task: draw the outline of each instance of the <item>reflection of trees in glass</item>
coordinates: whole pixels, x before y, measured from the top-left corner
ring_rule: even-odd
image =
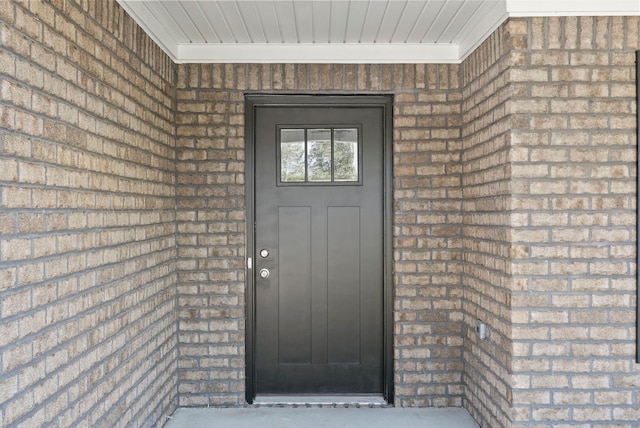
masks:
[[[331,182],[331,169],[332,165],[331,154],[331,147],[332,133],[331,129],[323,128],[307,129],[307,155],[308,181],[314,181]]]
[[[283,142],[281,145],[281,182],[305,182],[305,151],[304,142]]]
[[[357,142],[342,142],[336,141],[334,144],[334,179],[337,181],[358,181],[357,160]]]
[[[308,144],[308,167],[309,181],[331,181],[331,140],[327,141],[310,141]]]
[[[334,149],[334,181],[358,181],[358,130],[355,128],[348,128],[344,129],[334,129],[335,136]]]

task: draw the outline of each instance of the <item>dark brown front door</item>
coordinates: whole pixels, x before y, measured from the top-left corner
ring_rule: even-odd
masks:
[[[379,106],[335,105],[260,106],[254,109],[255,167],[255,257],[253,265],[255,302],[255,393],[262,394],[382,394],[384,387],[384,183],[384,150],[385,110]]]

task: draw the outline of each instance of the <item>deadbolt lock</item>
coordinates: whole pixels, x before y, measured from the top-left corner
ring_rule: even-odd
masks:
[[[261,249],[260,252],[260,256],[263,258],[267,258],[269,255],[269,251],[266,249]]]
[[[264,279],[268,278],[270,275],[270,271],[268,269],[264,268],[259,271],[259,273],[260,277]]]

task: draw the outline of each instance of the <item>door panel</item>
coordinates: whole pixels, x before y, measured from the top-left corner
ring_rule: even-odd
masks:
[[[327,240],[327,247],[328,261],[327,265],[328,279],[328,336],[328,363],[360,363],[360,303],[361,299],[360,278],[360,207],[328,207]]]
[[[384,109],[378,106],[347,107],[328,106],[263,106],[255,108],[255,237],[256,259],[254,272],[269,269],[268,278],[255,277],[255,389],[257,394],[382,394],[384,386],[384,342],[383,321],[384,307],[383,195]],[[259,256],[262,249],[268,250],[268,257]],[[358,141],[352,141],[357,133]]]
[[[279,285],[278,296],[278,343],[279,347],[278,358],[278,363],[311,363],[311,313],[309,309],[312,305],[311,290],[311,217],[310,207],[279,207],[278,226],[278,245],[279,249],[278,272]]]

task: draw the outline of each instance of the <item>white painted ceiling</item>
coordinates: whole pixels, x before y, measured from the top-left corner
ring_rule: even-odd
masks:
[[[177,63],[459,63],[509,17],[546,16],[640,15],[640,0],[116,0],[165,52]]]

